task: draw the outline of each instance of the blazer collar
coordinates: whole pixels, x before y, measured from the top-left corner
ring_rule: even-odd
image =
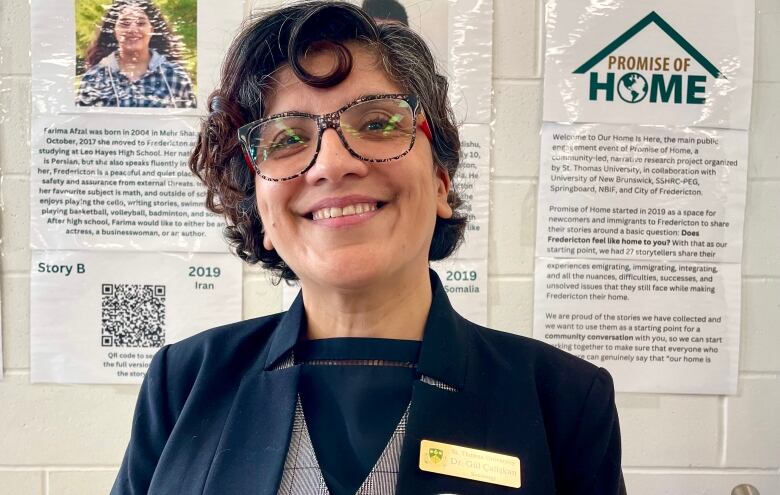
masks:
[[[416,370],[421,374],[440,381],[458,390],[462,389],[465,383],[470,334],[463,324],[464,320],[455,312],[450,303],[443,286],[438,276],[433,270],[429,270],[432,289],[432,301],[425,327],[422,346]]]
[[[464,327],[462,318],[453,310],[440,279],[433,270],[429,270],[432,292],[432,302],[426,322],[421,350],[417,368],[419,373],[438,380],[459,390],[464,386],[466,373],[467,356],[469,347],[469,331]],[[305,328],[305,311],[302,293],[300,291],[289,309],[282,318],[273,336],[263,369],[267,371],[275,368],[286,358],[298,340],[300,334]]]
[[[289,354],[298,340],[300,334],[305,328],[305,311],[303,301],[302,291],[299,291],[294,301],[288,310],[283,316],[272,336],[270,345],[263,368],[266,371],[276,368]]]

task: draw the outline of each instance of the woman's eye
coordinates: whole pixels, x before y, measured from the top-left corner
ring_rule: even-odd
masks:
[[[379,131],[384,130],[390,123],[386,120],[383,121],[379,120],[375,120],[365,124],[364,129],[371,131]]]
[[[265,139],[261,139],[260,152],[258,156],[261,160],[278,159],[284,158],[295,154],[307,148],[309,143],[308,135],[301,129],[287,128]]]
[[[401,120],[401,116],[396,114],[397,115],[375,115],[365,119],[359,130],[363,132],[380,133],[378,132],[386,133],[396,131]]]
[[[305,144],[304,137],[298,132],[291,129],[277,136],[272,142],[272,146],[280,148],[284,147],[297,146],[295,145]]]

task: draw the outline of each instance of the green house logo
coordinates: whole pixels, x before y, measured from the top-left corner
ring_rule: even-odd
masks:
[[[653,11],[597,53],[573,72],[575,74],[589,74],[589,101],[622,101],[630,104],[634,104],[645,101],[651,103],[699,104],[705,103],[705,93],[709,76],[716,79],[726,77],[714,65],[659,15]],[[612,55],[615,51],[644,29],[651,24],[655,24],[690,56],[680,57],[670,56]],[[694,61],[705,70],[703,74],[691,74]],[[606,71],[591,70],[606,58],[607,64]]]

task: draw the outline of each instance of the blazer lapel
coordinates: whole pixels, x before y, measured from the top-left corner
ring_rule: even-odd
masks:
[[[297,395],[300,366],[285,365],[285,360],[291,358],[291,351],[301,330],[304,311],[300,293],[290,309],[280,322],[271,339],[268,353],[259,359],[257,364],[242,380],[225,424],[203,491],[203,495],[221,495],[227,493],[250,493],[262,495],[273,495],[277,493],[283,467],[288,449]]]
[[[229,493],[275,494],[277,489],[288,447],[296,396],[299,367],[263,372],[258,376],[245,378],[238,392],[226,423],[203,491],[203,495],[218,495]]]
[[[436,441],[475,448],[484,448],[484,414],[481,400],[466,391],[451,392],[423,382],[419,381],[413,387],[412,399],[408,423],[400,460],[397,493],[402,494],[413,493],[417,494],[450,493],[463,495],[483,493],[484,483],[422,471],[419,467],[420,445],[423,439]]]
[[[401,455],[397,494],[414,493],[418,494],[439,493],[475,494],[484,493],[486,487],[484,483],[422,471],[419,467],[420,443],[424,439],[481,449],[486,447],[485,401],[480,399],[479,392],[470,388],[468,377],[470,341],[473,337],[464,320],[454,312],[435,273],[431,272],[433,295],[417,369],[423,379],[416,382],[413,387],[410,411],[406,434]],[[431,378],[445,386],[439,386],[429,383]]]

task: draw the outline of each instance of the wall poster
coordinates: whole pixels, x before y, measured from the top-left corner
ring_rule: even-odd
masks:
[[[610,370],[619,392],[736,394],[738,372],[742,243],[747,182],[748,134],[753,67],[754,5],[733,0],[677,2],[660,0],[600,8],[585,0],[565,4],[552,0],[546,3],[546,50],[535,273],[534,336]],[[708,11],[707,23],[694,13]]]
[[[31,380],[37,382],[104,383],[139,383],[154,352],[163,344],[171,343],[211,327],[241,319],[241,263],[229,254],[221,235],[222,219],[205,212],[204,190],[190,174],[186,161],[195,140],[206,97],[214,84],[220,60],[243,15],[243,1],[231,0],[216,3],[191,0],[151,0],[145,3],[122,0],[34,0],[31,6],[32,55],[31,184]]]
[[[0,381],[3,377],[4,371],[4,369],[2,354],[3,351],[2,346],[2,299],[0,296]]]

